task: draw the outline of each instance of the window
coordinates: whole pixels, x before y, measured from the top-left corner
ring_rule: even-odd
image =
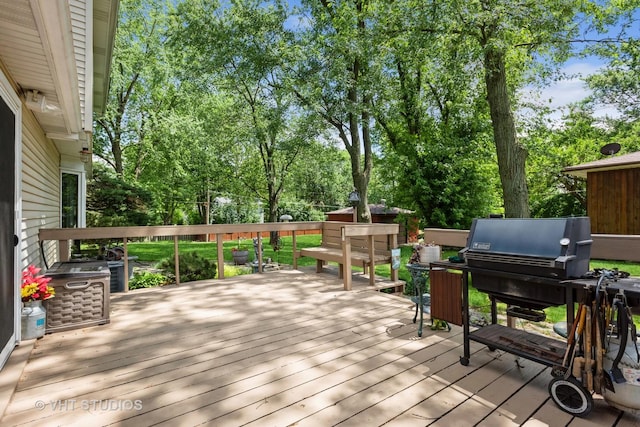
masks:
[[[61,217],[62,228],[75,228],[79,227],[79,202],[80,178],[79,174],[62,172],[62,186]]]

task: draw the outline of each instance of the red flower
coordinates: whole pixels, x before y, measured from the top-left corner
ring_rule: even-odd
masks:
[[[39,300],[45,300],[55,296],[55,289],[47,284],[51,281],[51,278],[43,275],[38,275],[41,269],[36,267],[33,265],[29,265],[22,273],[22,284],[21,286],[22,290],[21,295],[23,303],[24,302]]]

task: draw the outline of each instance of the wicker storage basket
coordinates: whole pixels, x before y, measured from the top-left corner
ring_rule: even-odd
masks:
[[[110,271],[106,262],[65,262],[55,264],[45,274],[52,278],[49,285],[55,288],[55,297],[45,301],[46,315],[46,333],[55,332],[84,327],[109,323],[110,275]]]

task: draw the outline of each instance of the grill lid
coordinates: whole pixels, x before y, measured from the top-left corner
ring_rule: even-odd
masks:
[[[591,240],[590,229],[590,221],[588,217],[572,217],[568,218],[523,219],[519,218],[499,219],[475,219],[470,230],[466,248],[462,251],[469,266],[558,278],[579,277],[588,271],[589,265]]]

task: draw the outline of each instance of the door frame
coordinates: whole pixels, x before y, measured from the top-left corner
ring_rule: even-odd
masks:
[[[14,169],[15,173],[14,204],[15,209],[13,234],[18,237],[18,245],[14,246],[13,280],[15,293],[14,308],[14,333],[6,344],[0,342],[0,370],[3,367],[16,345],[20,342],[21,337],[20,316],[21,310],[20,287],[20,258],[22,242],[21,235],[21,220],[22,216],[21,205],[21,201],[22,154],[22,103],[3,71],[0,68],[0,97],[13,112],[15,117],[15,150]]]

